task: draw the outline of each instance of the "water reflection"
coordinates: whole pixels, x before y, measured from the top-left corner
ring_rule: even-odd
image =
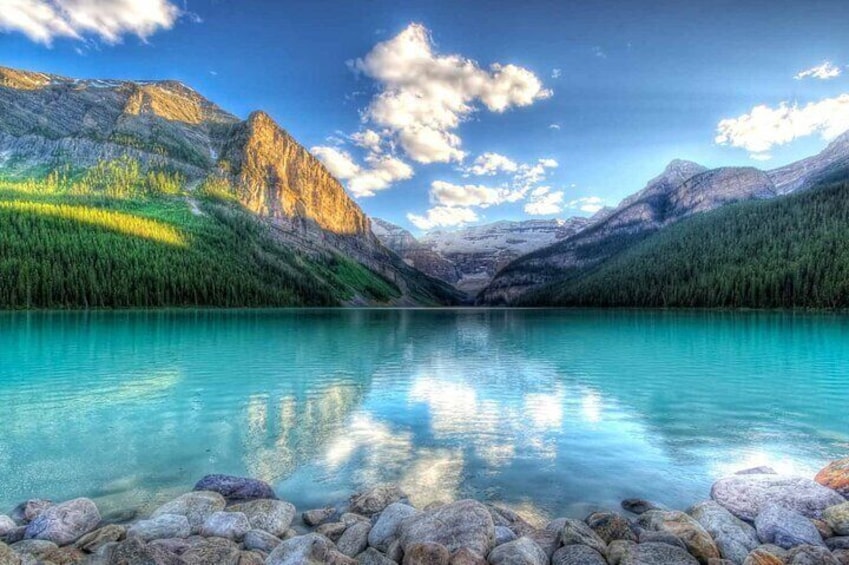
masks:
[[[700,313],[485,311],[363,311],[204,312],[0,315],[0,422],[5,432],[0,441],[0,505],[9,506],[28,496],[95,496],[108,507],[151,506],[209,472],[248,474],[270,482],[299,506],[325,504],[377,482],[400,481],[418,504],[469,496],[500,502],[539,516],[583,513],[597,506],[615,506],[622,497],[640,495],[681,506],[706,493],[710,480],[737,468],[763,464],[806,472],[849,449],[849,417],[840,404],[849,388],[843,367],[849,362],[846,318]]]

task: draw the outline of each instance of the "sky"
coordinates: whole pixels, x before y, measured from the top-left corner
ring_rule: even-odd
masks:
[[[770,1],[722,0],[464,1],[456,2],[193,0],[0,0],[0,65],[84,78],[177,79],[241,118],[263,109],[326,164],[369,215],[384,218],[418,233],[502,220],[547,219],[591,214],[640,189],[674,158],[689,159],[710,167],[732,165],[774,168],[815,153],[849,127],[849,18],[844,0]]]

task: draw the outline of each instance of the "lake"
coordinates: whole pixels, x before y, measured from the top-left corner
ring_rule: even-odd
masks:
[[[303,509],[342,500],[363,487],[385,481],[400,482],[418,504],[464,497],[499,502],[531,514],[581,517],[594,508],[616,508],[622,498],[639,496],[680,508],[707,497],[712,480],[736,470],[766,463],[779,470],[812,475],[829,460],[849,454],[849,317],[822,314],[562,310],[346,310],[0,313],[0,514],[26,498],[91,496],[106,513],[126,508],[146,509],[189,488],[204,474],[216,472],[253,476],[272,483],[279,495]]]

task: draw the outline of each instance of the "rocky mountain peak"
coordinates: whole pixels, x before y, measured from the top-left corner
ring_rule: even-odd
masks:
[[[40,88],[49,84],[57,77],[44,73],[39,73],[19,70],[6,67],[0,66],[0,86],[22,90],[32,90]]]

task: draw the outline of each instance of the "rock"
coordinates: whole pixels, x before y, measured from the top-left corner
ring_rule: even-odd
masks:
[[[0,542],[0,565],[21,565],[21,559],[9,546],[4,543]]]
[[[11,516],[12,519],[19,523],[28,524],[45,510],[53,505],[52,501],[44,499],[30,499],[20,504],[12,511]]]
[[[438,543],[430,542],[425,542],[421,543],[412,543],[405,551],[403,561],[403,565],[450,565],[451,553],[446,547]]]
[[[326,507],[324,508],[308,510],[302,514],[302,518],[305,524],[312,527],[317,526],[333,517],[336,513],[335,509],[331,507]]]
[[[224,497],[217,492],[205,491],[197,491],[185,494],[161,506],[152,513],[152,518],[165,514],[175,514],[185,516],[190,524],[192,533],[199,533],[206,519],[214,513],[223,510],[226,505]]]
[[[251,527],[255,529],[260,529],[279,537],[283,536],[286,531],[291,525],[296,513],[296,509],[291,503],[280,500],[270,499],[260,499],[233,505],[226,509],[230,512],[240,512],[246,515]]]
[[[840,565],[849,565],[849,549],[838,549],[840,550],[833,551],[832,554]]]
[[[849,501],[841,504],[829,507],[823,513],[823,518],[836,535],[841,536],[849,536]]]
[[[786,565],[840,565],[836,558],[824,547],[804,545],[795,548],[789,551],[784,561]]]
[[[606,555],[607,545],[591,528],[582,521],[570,519],[566,519],[560,535],[561,544],[565,546],[574,544],[587,545],[603,555]]]
[[[740,475],[763,474],[778,474],[772,467],[768,466],[758,466],[742,470],[736,472],[735,475]]]
[[[497,546],[516,540],[517,538],[516,534],[509,527],[505,526],[495,526],[495,545]]]
[[[681,548],[687,551],[687,547],[682,540],[673,534],[663,531],[640,530],[639,539],[639,543],[664,543]]]
[[[0,537],[5,536],[9,532],[17,528],[18,526],[14,520],[8,516],[4,515],[0,515]]]
[[[702,564],[706,564],[709,558],[720,558],[720,552],[710,535],[694,518],[685,513],[677,511],[661,511],[653,510],[640,515],[637,521],[638,525],[649,530],[671,533],[680,539],[686,546],[688,551]]]
[[[656,543],[652,542],[637,544],[633,542],[622,540],[616,540],[610,544],[608,561],[610,565],[698,565],[698,560],[683,549],[663,543]]]
[[[549,527],[553,525],[551,523],[543,529],[537,530],[526,536],[534,541],[543,549],[548,557],[551,558],[556,550],[561,546],[561,540],[560,536],[563,526],[563,521],[560,521],[559,528],[555,529]]]
[[[398,537],[400,525],[403,520],[420,512],[411,506],[401,503],[392,503],[381,512],[377,520],[368,535],[368,544],[372,547],[382,552],[386,552],[392,541]]]
[[[371,528],[371,523],[367,521],[363,522],[358,522],[349,526],[336,543],[338,551],[347,556],[354,557],[366,549],[369,544],[369,536]]]
[[[271,486],[264,482],[256,479],[239,477],[220,474],[212,474],[204,477],[195,485],[194,491],[210,491],[219,493],[224,497],[230,500],[276,499],[277,497]]]
[[[345,512],[339,517],[339,521],[348,526],[352,525],[359,522],[371,522],[370,518],[368,518],[359,514],[349,512]]]
[[[551,559],[551,565],[607,565],[607,562],[603,556],[589,546],[581,545],[569,545],[561,548],[556,551]]]
[[[372,547],[370,547],[355,557],[359,565],[396,565],[396,562],[390,559],[380,552]]]
[[[238,547],[234,543],[229,540],[221,538],[204,538],[182,553],[179,558],[188,565],[207,565],[211,564],[222,565],[238,565],[241,556]]]
[[[12,544],[24,539],[27,526],[19,526],[11,530],[10,530],[0,537],[0,541],[3,541],[8,544]]]
[[[108,525],[91,532],[78,539],[75,546],[88,553],[94,553],[98,548],[107,543],[122,541],[126,536],[126,527],[119,525]]]
[[[24,540],[11,545],[12,550],[21,555],[26,554],[40,558],[51,553],[57,549],[58,549],[58,545],[53,542],[45,540],[29,539],[31,540]]]
[[[795,511],[809,518],[821,518],[822,513],[826,508],[846,501],[834,491],[806,478],[767,474],[754,474],[752,475],[737,475],[721,479],[714,484],[711,491],[711,498],[740,518],[751,523],[766,505],[774,503]]]
[[[837,460],[830,463],[815,476],[815,481],[820,484],[839,493],[844,497],[849,498],[849,458]]]
[[[271,552],[266,561],[266,565],[323,565],[328,559],[333,548],[331,541],[319,534],[311,533],[302,536],[298,536],[282,542]]]
[[[531,539],[527,537],[521,537],[513,541],[495,547],[489,554],[487,558],[488,562],[492,565],[548,565],[549,558],[545,551],[535,542]]]
[[[784,560],[780,557],[772,553],[762,549],[757,548],[749,553],[742,565],[784,565]]]
[[[452,554],[450,565],[487,565],[487,560],[481,556],[472,551],[467,548],[460,548]]]
[[[57,565],[72,565],[80,563],[87,556],[81,550],[73,546],[66,546],[64,547],[60,547],[44,555],[42,559],[47,562]]]
[[[590,528],[607,544],[615,540],[622,540],[637,541],[637,536],[633,530],[629,521],[622,516],[614,512],[596,512],[589,515],[585,521]]]
[[[740,565],[751,551],[760,544],[756,530],[750,525],[737,518],[722,506],[713,501],[706,501],[692,507],[688,512],[704,529],[713,539],[722,557]]]
[[[251,529],[251,525],[246,515],[241,512],[232,512],[220,511],[212,514],[204,523],[201,529],[201,535],[208,537],[217,537],[232,540],[241,540],[247,532]]]
[[[64,503],[46,508],[28,524],[25,534],[25,539],[36,539],[52,541],[58,545],[67,545],[73,543],[83,535],[95,529],[101,520],[97,507],[89,498],[79,498]]]
[[[721,558],[712,558],[708,560],[708,565],[735,565],[735,562],[727,559]]]
[[[136,537],[146,542],[156,539],[177,538],[187,538],[191,533],[191,527],[188,520],[185,516],[176,514],[162,514],[150,519],[138,521],[130,526],[126,533],[127,537]]]
[[[452,552],[462,547],[467,547],[479,555],[488,555],[494,545],[495,537],[493,520],[485,506],[473,500],[462,500],[428,511],[422,512],[404,519],[399,529],[401,545],[405,553],[412,544],[430,542],[443,544]]]
[[[257,550],[270,553],[281,543],[281,539],[263,530],[253,529],[247,532],[244,537],[243,542],[245,549],[250,550]]]
[[[776,504],[772,504],[765,507],[755,520],[755,526],[759,539],[765,543],[771,543],[783,548],[788,549],[800,545],[810,545],[825,546],[816,528],[809,520],[799,513]]]
[[[332,522],[323,524],[316,529],[316,533],[323,535],[335,543],[340,538],[347,528],[345,524],[341,522]]]
[[[622,508],[627,511],[639,515],[651,510],[666,510],[666,507],[654,503],[640,498],[624,499],[621,503]]]
[[[516,538],[528,535],[537,529],[535,527],[513,510],[495,505],[487,504],[488,509],[496,527],[500,526],[507,527],[514,533]]]
[[[399,486],[391,484],[377,486],[366,492],[358,495],[352,498],[350,506],[351,512],[368,516],[378,513],[382,511],[391,504],[399,501],[405,497],[405,495]]]
[[[832,550],[843,549],[849,549],[849,536],[837,536],[825,540],[825,543],[828,548]]]
[[[265,561],[264,556],[260,553],[253,551],[241,551],[239,558],[238,565],[264,565]]]
[[[386,553],[387,557],[396,562],[396,563],[400,563],[403,559],[403,548],[400,539],[393,541],[390,545]]]
[[[835,537],[835,532],[828,523],[823,520],[819,519],[811,519],[811,521],[817,529],[821,536],[824,540],[831,537]]]

